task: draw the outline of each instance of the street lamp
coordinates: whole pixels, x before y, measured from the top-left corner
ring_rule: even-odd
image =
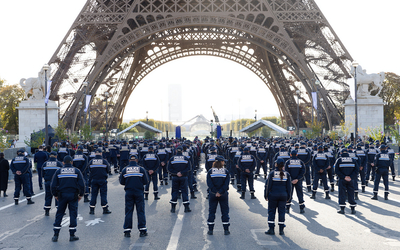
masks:
[[[108,102],[109,92],[106,92],[104,93],[106,97],[105,99],[106,101],[106,128],[105,141],[109,140],[108,139]]]
[[[323,116],[322,118],[323,114],[322,108],[323,98],[320,98],[320,106],[321,106],[320,110],[321,114],[320,118],[321,126],[321,136],[322,138],[323,130],[322,126]]]
[[[85,96],[84,100],[85,110],[86,108],[86,103],[88,88],[88,82],[83,82],[82,85],[85,89]],[[86,124],[86,112],[88,112],[90,104],[89,106],[88,104],[88,109],[86,111],[84,115],[84,124]]]
[[[46,100],[45,103],[45,146],[47,146],[49,142],[48,141],[49,137],[48,132],[48,103],[47,105],[48,100]],[[49,65],[46,63],[43,67],[43,69],[45,73],[45,99],[47,96],[47,87],[47,72],[49,69]]]
[[[299,114],[299,104],[300,94],[300,90],[296,90],[297,98],[297,121],[296,119],[297,125],[297,136],[299,136],[299,121],[300,123]]]
[[[255,118],[254,116],[256,122],[257,120],[257,110],[255,110]]]
[[[355,60],[354,62],[353,60],[352,65],[354,68],[354,88],[355,94],[354,92],[355,100],[355,140],[354,144],[355,146],[358,138],[358,116],[357,99],[357,70],[358,64]]]

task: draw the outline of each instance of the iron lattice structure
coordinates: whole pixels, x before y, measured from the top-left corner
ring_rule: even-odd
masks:
[[[50,99],[60,101],[62,118],[72,130],[81,124],[82,108],[79,103],[84,103],[85,92],[102,99],[109,91],[110,114],[107,122],[114,127],[121,122],[127,102],[132,92],[144,77],[158,67],[170,61],[188,56],[205,55],[221,57],[240,63],[259,76],[275,97],[281,116],[288,126],[296,126],[297,107],[295,91],[300,89],[302,112],[300,119],[300,127],[305,127],[305,121],[309,119],[311,108],[311,92],[318,91],[322,102],[322,116],[330,128],[340,122],[342,117],[337,107],[336,96],[329,93],[341,93],[349,90],[345,80],[350,77],[351,57],[316,4],[314,0],[88,0],[63,40],[49,62],[53,70],[51,78],[53,82]],[[85,80],[90,84],[85,88],[82,84]]]

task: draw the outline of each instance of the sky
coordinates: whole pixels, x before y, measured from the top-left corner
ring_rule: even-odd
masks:
[[[279,115],[278,108],[270,91],[256,75],[242,65],[225,59],[208,56],[195,56],[176,60],[159,67],[144,78],[132,94],[124,114],[124,121],[135,119],[145,119],[147,110],[149,119],[168,120],[168,84],[182,84],[183,121],[187,121],[197,115],[202,114],[208,119],[213,119],[211,105],[221,121],[240,118],[254,118],[257,109],[257,117]],[[1,0],[0,5],[0,77],[10,84],[17,84],[21,78],[35,77],[43,65],[49,61],[87,0],[29,0],[7,1]],[[400,73],[399,59],[400,55],[398,25],[400,21],[398,11],[400,7],[400,0],[316,0],[317,4],[340,39],[353,58],[369,73],[388,72]]]

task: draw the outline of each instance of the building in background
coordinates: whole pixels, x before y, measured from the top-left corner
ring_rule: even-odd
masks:
[[[168,97],[169,121],[171,122],[178,121],[182,121],[182,89],[180,84],[170,84],[168,87]]]

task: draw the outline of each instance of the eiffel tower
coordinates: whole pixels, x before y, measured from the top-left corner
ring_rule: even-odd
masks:
[[[300,91],[300,106],[302,110],[299,123],[301,128],[313,117],[311,92],[318,92],[318,111],[328,128],[338,125],[343,118],[340,106],[349,91],[346,81],[349,77],[352,58],[318,7],[314,0],[88,0],[49,62],[53,70],[51,77],[52,83],[50,100],[60,100],[61,114],[68,128],[75,129],[82,123],[84,97],[86,93],[101,99],[109,93],[108,101],[113,104],[109,109],[108,123],[115,127],[122,121],[125,107],[131,94],[144,77],[160,66],[173,60],[189,56],[204,55],[220,57],[232,60],[246,67],[257,75],[271,91],[278,105],[281,117],[287,126],[297,127],[297,105],[296,90]],[[82,82],[87,82],[88,86],[84,87]]]

